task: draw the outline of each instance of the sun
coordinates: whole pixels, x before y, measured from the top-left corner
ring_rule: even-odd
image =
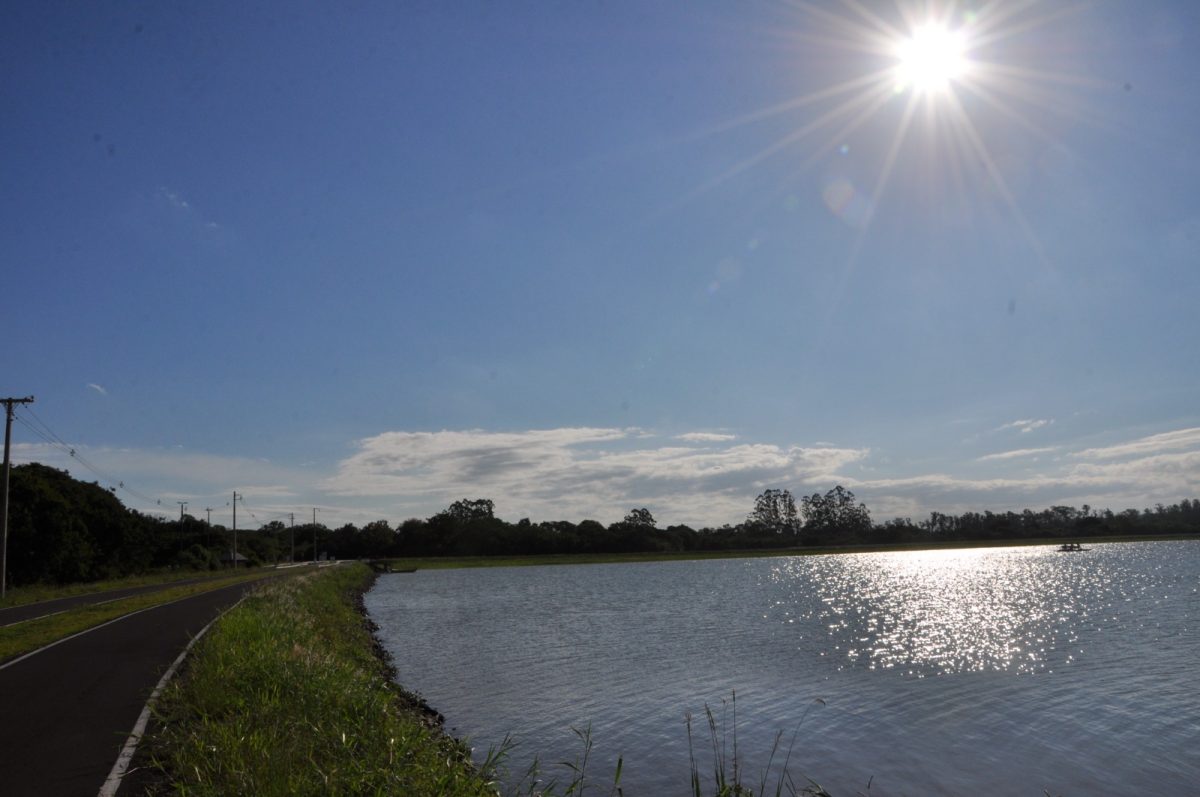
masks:
[[[1044,118],[1089,122],[1095,118],[1080,105],[1079,89],[1111,90],[1110,82],[1090,76],[1048,68],[1056,59],[1054,51],[1039,47],[1034,32],[1051,24],[1058,28],[1086,10],[1085,4],[1065,4],[1049,0],[893,0],[886,2],[797,0],[800,23],[784,35],[794,40],[815,75],[828,68],[828,74],[807,91],[707,128],[701,135],[712,135],[795,114],[796,125],[700,185],[685,198],[689,199],[790,150],[801,154],[784,179],[789,182],[818,167],[826,172],[820,194],[829,211],[856,230],[844,271],[850,272],[895,175],[908,181],[903,188],[940,201],[935,211],[999,200],[1039,261],[1049,269],[1051,262],[1009,184],[1005,162],[993,150],[1001,135],[995,131],[1016,125],[1060,151],[1069,149],[1042,122]]]
[[[946,92],[954,82],[963,78],[967,70],[966,39],[962,30],[953,30],[941,24],[930,22],[915,28],[909,37],[896,44],[894,54],[897,61],[895,69],[896,89],[902,91],[910,90],[919,95],[928,95]]]

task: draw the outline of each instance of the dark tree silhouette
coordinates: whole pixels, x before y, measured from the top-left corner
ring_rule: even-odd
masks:
[[[865,504],[856,501],[853,493],[839,485],[823,495],[816,493],[801,500],[805,519],[804,531],[808,534],[826,540],[835,541],[865,537],[871,530],[872,526],[869,512]]]
[[[800,524],[794,498],[788,489],[767,489],[756,498],[754,508],[746,520],[748,525],[779,533],[794,533],[799,530]]]
[[[657,522],[651,512],[645,508],[631,509],[626,515],[623,522],[633,527],[646,528],[656,528]]]
[[[490,499],[478,499],[472,500],[462,499],[455,502],[440,514],[460,523],[464,523],[476,520],[490,519],[494,518],[494,502]]]

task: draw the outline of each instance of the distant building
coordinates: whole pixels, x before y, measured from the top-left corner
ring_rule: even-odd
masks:
[[[220,561],[223,564],[227,565],[233,562],[234,556],[233,551],[231,550],[222,554]],[[241,566],[249,564],[249,560],[242,554],[236,553],[237,565]]]

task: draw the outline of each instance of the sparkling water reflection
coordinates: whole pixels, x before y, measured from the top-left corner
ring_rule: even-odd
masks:
[[[421,572],[382,578],[367,600],[405,685],[421,691],[455,728],[484,748],[511,733],[547,761],[569,760],[579,751],[569,728],[591,725],[600,760],[626,759],[626,795],[682,795],[687,789],[687,749],[682,715],[702,712],[705,703],[729,712],[728,697],[736,688],[739,744],[755,774],[764,767],[777,731],[788,736],[816,697],[825,701],[804,722],[790,769],[814,777],[840,795],[861,791],[872,775],[871,796],[895,794],[1091,794],[1143,789],[1156,793],[1188,793],[1200,776],[1192,741],[1200,734],[1200,700],[1189,682],[1198,644],[1200,543],[1100,544],[1079,555],[1039,547],[614,565]]]

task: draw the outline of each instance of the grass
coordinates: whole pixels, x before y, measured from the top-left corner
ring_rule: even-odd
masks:
[[[205,581],[132,596],[105,603],[73,608],[60,613],[14,624],[0,629],[0,661],[7,660],[126,614],[244,581],[259,579],[274,575],[276,571],[256,571]]]
[[[196,645],[182,676],[168,685],[156,709],[157,727],[148,740],[148,749],[160,779],[155,793],[186,795],[443,795],[447,797],[477,797],[497,794],[494,782],[471,763],[468,749],[444,733],[418,701],[392,684],[390,668],[374,650],[374,640],[356,601],[372,575],[365,565],[352,564],[266,584],[228,614]]]

